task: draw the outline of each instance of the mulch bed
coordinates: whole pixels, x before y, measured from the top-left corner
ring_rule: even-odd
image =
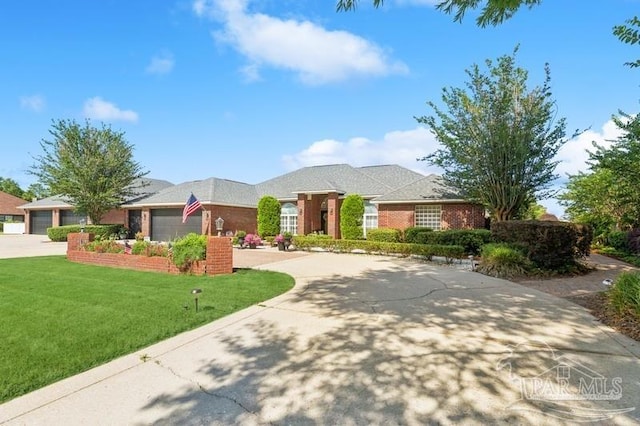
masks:
[[[619,332],[637,341],[640,341],[640,319],[631,312],[618,313],[608,302],[606,292],[601,292],[577,296],[566,297],[566,299],[588,309],[592,315],[605,324],[613,328]]]

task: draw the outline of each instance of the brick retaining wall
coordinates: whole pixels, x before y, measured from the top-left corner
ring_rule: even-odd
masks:
[[[70,233],[68,239],[67,258],[72,262],[146,271],[151,271],[175,274],[179,275],[180,271],[169,258],[156,256],[152,257],[147,256],[111,253],[100,253],[81,250],[82,245],[93,240],[93,234],[85,233]],[[231,239],[226,237],[208,237],[206,261],[196,262],[190,272],[196,275],[210,275],[229,274],[233,272],[233,250]]]

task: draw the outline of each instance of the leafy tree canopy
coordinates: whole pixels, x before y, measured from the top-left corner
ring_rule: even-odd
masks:
[[[542,85],[529,90],[527,84],[528,72],[515,64],[516,49],[513,54],[500,57],[495,63],[490,60],[486,60],[487,72],[483,72],[477,64],[466,71],[470,80],[464,88],[443,88],[442,102],[447,108],[443,110],[433,102],[427,103],[436,113],[431,116],[416,117],[417,121],[429,127],[443,147],[423,159],[441,167],[444,171],[443,178],[447,184],[462,191],[463,196],[486,206],[497,221],[522,217],[534,200],[547,198],[555,193],[549,188],[557,176],[553,173],[558,162],[553,159],[565,141],[565,119],[560,119],[554,123],[556,113],[550,87],[550,69],[545,65],[546,77]]]
[[[461,22],[467,11],[477,9],[481,7],[480,13],[476,20],[477,25],[483,27],[490,25],[496,26],[509,19],[523,6],[531,8],[542,3],[542,0],[442,0],[436,6],[437,9],[454,16],[454,21]],[[338,0],[336,7],[338,11],[342,11],[355,10],[359,0]],[[383,6],[385,0],[373,0],[373,5],[377,8]]]
[[[24,198],[24,192],[16,181],[10,178],[4,178],[0,177],[0,191],[1,191],[19,198]]]
[[[628,229],[640,226],[640,172],[640,118],[622,113],[617,117],[613,117],[613,121],[624,133],[607,148],[594,143],[595,150],[590,153],[590,172],[570,176],[566,192],[559,197],[570,218],[587,222],[604,227],[616,229]],[[602,229],[603,232],[611,229]]]
[[[53,139],[40,141],[43,154],[34,157],[35,162],[29,172],[38,178],[41,185],[50,189],[51,193],[66,196],[79,212],[88,215],[93,223],[99,224],[103,215],[110,210],[117,207],[136,194],[135,180],[144,177],[148,172],[144,172],[139,164],[133,160],[133,146],[126,141],[123,132],[118,132],[103,124],[100,128],[93,127],[88,119],[83,126],[72,120],[55,120],[49,132]]]

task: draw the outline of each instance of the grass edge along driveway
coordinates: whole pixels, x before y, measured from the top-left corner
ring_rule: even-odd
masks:
[[[4,402],[67,377],[77,374],[121,356],[279,295],[294,287],[294,279],[288,275],[270,271],[242,270],[231,275],[207,276],[170,275],[71,263],[63,255],[30,258],[0,259],[0,403]],[[199,310],[196,314],[192,288],[200,288]]]

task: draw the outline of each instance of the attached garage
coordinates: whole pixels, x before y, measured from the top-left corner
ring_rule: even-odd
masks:
[[[47,235],[47,228],[52,227],[52,210],[31,210],[30,213],[30,220],[29,229],[31,234]]]
[[[189,233],[202,234],[202,211],[195,212],[190,215],[186,223],[182,224],[182,214],[183,208],[177,209],[154,209],[150,211],[151,221],[151,239],[157,241],[172,241]]]
[[[60,210],[60,226],[71,225],[78,225],[80,220],[81,219],[86,218],[86,216],[75,212],[72,210]]]

